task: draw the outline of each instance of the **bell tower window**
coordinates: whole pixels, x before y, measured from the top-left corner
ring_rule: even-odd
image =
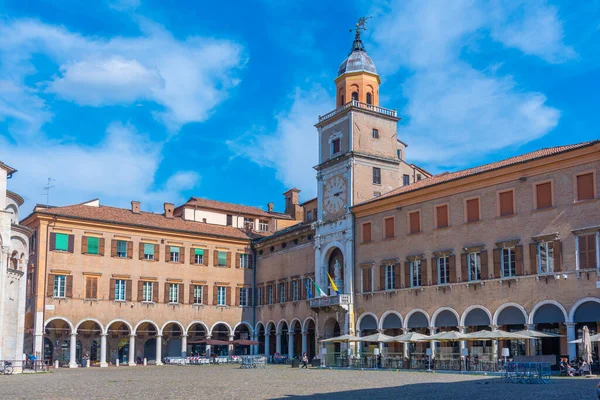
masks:
[[[372,101],[372,95],[371,93],[367,93],[366,96],[366,103],[370,105],[373,104]]]
[[[335,138],[337,139],[332,140],[331,145],[331,155],[334,155],[340,152],[341,148],[341,141],[339,138]]]
[[[354,91],[356,92],[352,92],[352,100],[357,101],[358,101],[358,92]]]

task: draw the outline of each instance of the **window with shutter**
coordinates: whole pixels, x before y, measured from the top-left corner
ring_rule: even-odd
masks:
[[[466,205],[467,221],[468,223],[473,222],[479,221],[480,219],[479,206],[479,199],[477,198],[475,199],[471,199],[466,201]]]
[[[116,256],[120,258],[127,258],[127,252],[128,242],[123,240],[118,240],[116,243]]]
[[[500,256],[501,258],[501,265],[502,277],[505,278],[512,277],[516,276],[516,257],[515,248],[502,248]]]
[[[593,199],[595,198],[594,183],[594,174],[590,172],[585,174],[579,175],[576,176],[577,195],[577,200],[580,201]]]
[[[554,272],[554,241],[545,242],[539,243],[531,249],[535,252],[533,255],[537,258],[538,274],[548,274]]]
[[[448,210],[448,206],[446,205],[441,205],[436,207],[436,228],[439,229],[447,228],[449,225]]]
[[[222,286],[218,286],[217,289],[217,305],[221,306],[225,306],[227,304],[226,297],[227,292],[226,287]]]
[[[417,260],[415,260],[410,262],[410,286],[413,287],[418,287],[422,285],[421,280],[421,261]]]
[[[510,190],[510,191],[501,192],[498,196],[499,204],[499,215],[503,217],[504,216],[510,216],[515,214],[514,205],[514,191]]]
[[[179,284],[175,283],[169,283],[169,303],[170,303],[174,304],[179,303]]]
[[[60,251],[66,252],[69,251],[69,235],[67,234],[59,233],[55,233],[55,250]]]
[[[154,297],[153,282],[143,282],[142,289],[142,301],[145,302],[152,302],[154,301]]]
[[[66,276],[62,275],[54,275],[54,290],[53,297],[59,298],[63,298],[66,297]]]
[[[536,209],[540,210],[541,209],[551,208],[553,206],[552,189],[552,182],[546,182],[542,183],[536,185]]]
[[[218,258],[217,262],[217,266],[218,266],[222,267],[227,266],[227,252],[222,251],[218,251],[217,254],[217,258]]]
[[[392,217],[385,219],[385,238],[392,238],[396,235],[395,234],[394,218]]]
[[[155,247],[154,244],[144,243],[143,245],[143,249],[144,259],[147,260],[154,260]]]
[[[443,285],[441,284],[446,284],[450,283],[449,256],[442,256],[437,258],[437,276],[438,284]]]
[[[372,239],[371,234],[371,223],[369,222],[367,223],[362,224],[362,241],[363,243],[367,243],[371,242]]]
[[[243,288],[243,287],[239,289],[239,298],[238,300],[239,306],[244,307],[248,306],[249,305],[248,300],[248,288]]]
[[[419,211],[415,211],[408,214],[409,218],[409,233],[411,234],[415,234],[420,233],[421,229],[420,218],[420,213]]]
[[[596,246],[597,234],[591,234],[589,235],[583,235],[577,237],[578,250],[578,263],[579,269],[589,269],[597,267],[596,262],[596,253],[597,249]]]
[[[481,280],[481,254],[478,252],[472,252],[467,254],[468,270],[468,281],[477,281]]]
[[[175,246],[169,246],[169,252],[170,262],[179,263],[180,259],[180,248]]]
[[[373,167],[373,184],[377,184],[377,185],[381,184],[381,169],[377,167]]]
[[[87,254],[91,254],[98,255],[99,253],[99,238],[95,237],[87,237]]]
[[[117,279],[115,282],[115,296],[114,300],[117,301],[126,301],[126,280],[122,279]]]

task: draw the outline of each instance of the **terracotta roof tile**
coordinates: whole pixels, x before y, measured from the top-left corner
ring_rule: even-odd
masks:
[[[520,155],[503,160],[451,173],[447,172],[430,177],[406,186],[399,187],[376,198],[362,203],[361,204],[369,203],[400,194],[411,192],[447,182],[506,167],[542,158],[577,149],[600,143],[600,139],[576,144],[547,148]]]
[[[228,211],[236,213],[266,217],[273,217],[281,219],[291,219],[290,215],[278,213],[271,214],[257,207],[253,207],[218,201],[200,198],[192,197],[183,205],[177,208],[188,206],[194,206],[211,209],[224,211]]]
[[[75,205],[38,210],[37,213],[42,214],[76,218],[102,222],[107,222],[144,227],[177,231],[226,237],[241,239],[251,239],[263,237],[264,235],[253,232],[247,232],[241,229],[228,226],[224,226],[184,220],[178,217],[170,219],[161,214],[149,213],[150,212],[133,213],[128,209],[105,206],[96,207],[79,204]]]

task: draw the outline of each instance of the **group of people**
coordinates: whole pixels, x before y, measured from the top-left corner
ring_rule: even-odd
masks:
[[[569,376],[581,376],[585,373],[590,373],[590,366],[583,358],[579,358],[579,360],[575,359],[569,362],[568,358],[564,357],[565,358],[561,358],[559,365],[560,365],[561,371],[563,371]]]

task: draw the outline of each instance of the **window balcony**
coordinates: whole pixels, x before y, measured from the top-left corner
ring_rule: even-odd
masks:
[[[310,299],[310,308],[315,309],[330,307],[339,306],[343,308],[347,308],[351,303],[351,296],[348,294],[339,294],[341,295],[329,296]]]

